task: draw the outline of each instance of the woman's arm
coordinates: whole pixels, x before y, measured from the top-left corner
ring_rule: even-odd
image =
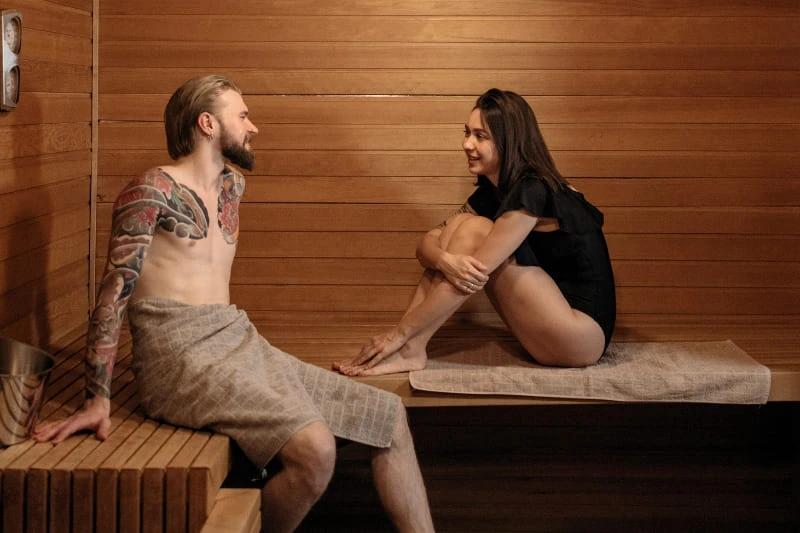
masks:
[[[398,350],[416,335],[434,326],[438,328],[460,307],[469,295],[461,291],[450,283],[438,283],[427,295],[424,300],[405,314],[398,325],[382,335],[373,338],[371,342],[363,346],[358,356],[340,371],[349,375],[358,375],[376,366],[379,362]],[[505,213],[495,223],[492,230],[474,255],[487,265],[488,273],[493,272],[510,257],[536,225],[538,219],[527,211],[519,210]]]
[[[472,255],[485,266],[489,275],[508,259],[535,227],[538,219],[530,213],[524,210],[508,211],[497,219],[492,230],[477,251]],[[440,284],[423,302],[405,315],[398,326],[403,337],[410,339],[429,324],[440,322],[454,313],[466,298],[465,294],[449,284]]]
[[[467,201],[452,215],[438,226],[428,232],[421,240],[416,251],[417,259],[424,268],[441,272],[452,285],[457,288],[461,287],[463,281],[474,281],[482,286],[488,279],[485,265],[471,255],[452,253],[444,249],[441,242],[442,235],[449,226],[456,226],[465,220],[462,215],[467,214],[478,216]]]

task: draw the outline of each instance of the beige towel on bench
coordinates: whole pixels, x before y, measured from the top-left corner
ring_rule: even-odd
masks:
[[[415,389],[434,392],[481,395],[503,395],[641,402],[688,402],[758,404],[766,403],[770,388],[770,373],[768,368],[758,363],[731,341],[699,342],[658,342],[612,343],[599,363],[588,368],[574,369],[547,367],[535,364],[516,341],[492,341],[481,343],[458,341],[431,350],[426,369],[409,373],[410,384]]]

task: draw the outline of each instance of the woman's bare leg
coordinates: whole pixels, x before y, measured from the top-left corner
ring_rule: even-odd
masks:
[[[571,307],[551,277],[539,267],[521,266],[510,260],[495,271],[486,287],[487,293],[496,310],[506,323],[514,336],[538,363],[551,366],[582,367],[596,363],[602,355],[605,344],[605,337],[599,324],[586,314]]]
[[[335,363],[333,368],[347,374],[365,376],[419,370],[424,369],[427,359],[426,347],[430,339],[470,295],[462,292],[455,288],[438,272],[426,270],[404,315],[436,293],[436,299],[453,310],[449,313],[444,315],[441,320],[429,324],[396,350],[371,368],[353,367],[351,361]],[[490,220],[470,214],[458,215],[444,230],[440,238],[440,246],[448,252],[462,254],[472,254],[477,250],[490,231],[492,224]]]

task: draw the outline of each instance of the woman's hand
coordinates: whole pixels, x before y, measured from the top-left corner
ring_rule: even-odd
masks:
[[[87,430],[93,431],[99,440],[105,440],[108,436],[111,427],[110,412],[110,402],[107,398],[95,397],[86,400],[83,407],[72,415],[66,418],[37,426],[33,433],[33,438],[38,442],[51,442],[56,445],[78,431]]]
[[[397,327],[395,327],[386,332],[375,336],[367,343],[363,345],[357,357],[356,357],[348,363],[338,363],[334,364],[334,369],[346,375],[354,376],[377,365],[378,363],[398,350],[407,342],[408,336]]]
[[[448,282],[461,292],[468,294],[472,294],[483,289],[486,283],[489,279],[489,275],[486,274],[487,268],[484,264],[470,255],[446,253],[442,255],[439,267],[440,272],[444,275]]]

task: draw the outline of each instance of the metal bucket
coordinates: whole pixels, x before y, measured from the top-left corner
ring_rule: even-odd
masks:
[[[37,422],[47,380],[54,363],[54,358],[46,352],[30,345],[8,338],[0,337],[0,446],[9,446],[28,439]]]

